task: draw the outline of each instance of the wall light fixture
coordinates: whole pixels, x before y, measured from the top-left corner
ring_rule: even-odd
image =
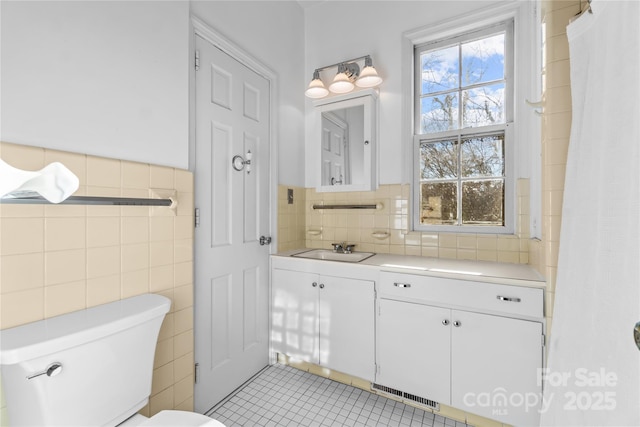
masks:
[[[316,69],[314,72],[313,78],[304,94],[310,98],[322,98],[328,95],[330,92],[340,94],[347,93],[353,90],[355,86],[366,88],[374,87],[382,83],[382,79],[378,74],[372,63],[371,57],[368,55],[361,57],[352,59]],[[332,82],[327,89],[320,77],[320,72],[337,66],[337,73]],[[357,61],[364,60],[364,67],[361,71]]]

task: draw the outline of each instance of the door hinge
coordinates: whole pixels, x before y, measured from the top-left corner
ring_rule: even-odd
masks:
[[[194,219],[194,227],[196,228],[200,226],[200,212],[199,208],[195,208]]]
[[[197,384],[199,381],[199,363],[195,363],[194,368],[194,382]]]
[[[198,71],[199,71],[200,65],[200,54],[199,50],[195,50],[195,70]]]
[[[542,347],[545,347],[546,345],[546,338],[544,334],[542,335],[541,336],[541,341]]]
[[[381,374],[380,373],[380,366],[377,364],[375,364],[375,370],[377,375]]]

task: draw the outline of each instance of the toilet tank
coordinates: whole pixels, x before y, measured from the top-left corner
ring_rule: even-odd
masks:
[[[171,301],[161,295],[146,294],[0,331],[0,364],[9,425],[14,426],[114,426],[134,414],[147,403],[151,390],[153,363],[157,339],[164,316],[169,310]],[[45,371],[54,364],[49,376]],[[62,367],[55,369],[57,363]]]

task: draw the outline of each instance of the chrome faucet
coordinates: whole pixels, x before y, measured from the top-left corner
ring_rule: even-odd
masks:
[[[347,244],[346,242],[342,242],[340,243],[332,243],[333,248],[333,252],[337,253],[341,253],[348,254],[352,253],[353,249],[356,245],[354,244]]]

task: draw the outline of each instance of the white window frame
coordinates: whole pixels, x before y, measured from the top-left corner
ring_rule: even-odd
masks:
[[[540,73],[534,52],[539,48],[539,42],[536,38],[538,2],[508,2],[470,13],[435,25],[406,32],[403,36],[402,54],[403,62],[402,90],[406,100],[403,110],[403,133],[406,143],[404,153],[404,181],[410,183],[412,198],[410,220],[410,229],[424,232],[514,234],[516,225],[516,184],[518,178],[530,178],[530,194],[540,194],[540,122],[533,109],[526,104],[526,100],[536,101],[540,99]],[[510,100],[513,104],[513,117],[506,129],[505,138],[509,138],[513,143],[505,146],[505,227],[484,226],[422,225],[419,220],[419,190],[417,164],[418,140],[431,139],[429,135],[416,135],[415,100],[416,94],[414,52],[416,46],[441,40],[450,40],[466,33],[479,31],[509,20],[513,20],[513,95]],[[536,237],[539,233],[540,206],[531,197],[530,222],[531,236]]]

